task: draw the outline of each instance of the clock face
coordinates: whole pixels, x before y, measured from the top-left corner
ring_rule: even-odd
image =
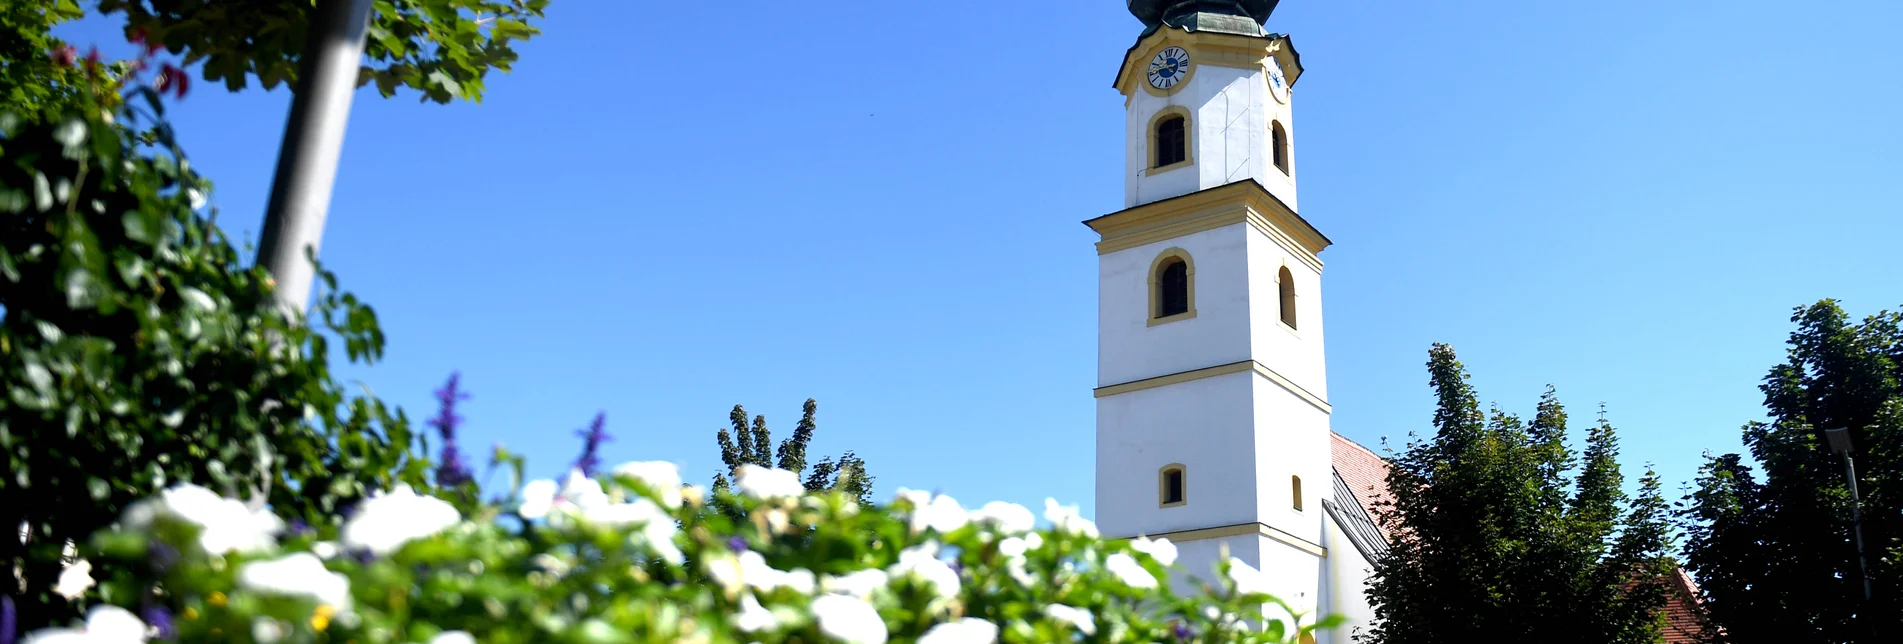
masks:
[[[1148,82],[1157,89],[1171,89],[1188,75],[1190,62],[1188,53],[1180,47],[1171,46],[1157,53],[1150,62],[1147,74]]]
[[[1287,103],[1289,88],[1286,79],[1279,66],[1271,60],[1267,68],[1267,73],[1271,95],[1279,102]]]

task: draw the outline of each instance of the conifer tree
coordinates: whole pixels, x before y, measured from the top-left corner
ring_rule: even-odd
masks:
[[[1567,413],[1551,388],[1542,396],[1531,423],[1498,409],[1483,413],[1466,371],[1449,346],[1436,344],[1429,354],[1430,383],[1438,398],[1432,438],[1415,438],[1393,461],[1387,482],[1395,500],[1377,510],[1378,518],[1396,539],[1387,557],[1376,562],[1368,595],[1377,621],[1362,640],[1387,644],[1494,641],[1574,642],[1599,644],[1654,641],[1671,563],[1665,554],[1669,541],[1656,477],[1648,473],[1637,499],[1626,499],[1617,462],[1617,432],[1603,416],[1589,433],[1583,461],[1567,446]]]
[[[743,465],[780,468],[804,475],[804,487],[810,491],[833,490],[847,493],[868,504],[874,479],[869,473],[864,460],[849,450],[837,458],[827,457],[812,465],[811,472],[807,471],[807,449],[816,432],[816,400],[808,399],[803,406],[803,414],[791,437],[780,442],[775,451],[770,430],[763,415],[754,416],[749,427],[747,411],[737,404],[729,414],[730,429],[720,429],[716,437],[727,472],[715,474],[713,486],[716,491],[729,490],[731,479]]]
[[[1856,324],[1835,301],[1826,299],[1794,311],[1787,360],[1771,369],[1761,384],[1769,421],[1745,424],[1742,441],[1762,471],[1754,470],[1740,454],[1708,455],[1680,513],[1687,540],[1684,552],[1712,618],[1711,638],[1738,643],[1890,643],[1903,637],[1903,409],[1903,313],[1883,311]],[[1842,458],[1831,451],[1822,430],[1847,427],[1851,439],[1860,499],[1864,555],[1874,599],[1867,602],[1852,525],[1850,497]]]

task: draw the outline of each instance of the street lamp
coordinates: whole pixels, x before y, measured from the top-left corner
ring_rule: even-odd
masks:
[[[1842,456],[1852,503],[1852,516],[1853,530],[1866,606],[1872,599],[1872,585],[1867,569],[1861,532],[1860,504],[1852,454],[1853,448],[1851,438],[1847,427],[1823,430],[1832,452]]]

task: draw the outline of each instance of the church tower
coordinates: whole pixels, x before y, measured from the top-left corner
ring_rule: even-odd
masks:
[[[1297,214],[1291,90],[1303,70],[1289,37],[1262,28],[1278,0],[1128,0],[1129,8],[1146,26],[1124,57],[1113,86],[1126,98],[1126,209],[1084,222],[1100,235],[1100,337],[1097,399],[1096,520],[1108,537],[1167,537],[1180,546],[1179,574],[1208,577],[1223,551],[1268,573],[1273,592],[1302,611],[1317,608],[1325,557],[1322,500],[1332,488],[1319,252],[1331,243]]]

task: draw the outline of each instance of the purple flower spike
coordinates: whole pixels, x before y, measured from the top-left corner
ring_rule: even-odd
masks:
[[[728,541],[728,546],[736,553],[744,552],[748,550],[748,545],[745,539],[739,536],[733,536]]]
[[[584,441],[583,450],[574,467],[582,471],[585,476],[594,477],[599,464],[599,449],[601,444],[613,440],[605,431],[605,412],[597,415],[588,428],[576,432]]]
[[[149,563],[153,566],[154,570],[162,573],[178,561],[180,554],[177,549],[161,541],[155,539],[149,543],[147,554]]]
[[[1179,621],[1174,624],[1174,635],[1179,641],[1186,642],[1191,641],[1194,634],[1190,627],[1184,623]]]
[[[442,440],[441,461],[436,473],[437,484],[449,487],[457,486],[473,481],[473,476],[462,459],[456,440],[456,434],[462,418],[454,412],[457,402],[470,398],[468,394],[458,389],[460,376],[459,372],[453,372],[443,389],[436,390],[435,395],[439,402],[439,414],[427,423],[438,430]]]
[[[14,602],[10,595],[0,595],[0,644],[14,644],[16,640],[17,620]]]
[[[150,605],[141,610],[141,617],[148,625],[156,629],[160,640],[169,640],[173,638],[176,632],[174,628],[171,612],[162,606]]]

